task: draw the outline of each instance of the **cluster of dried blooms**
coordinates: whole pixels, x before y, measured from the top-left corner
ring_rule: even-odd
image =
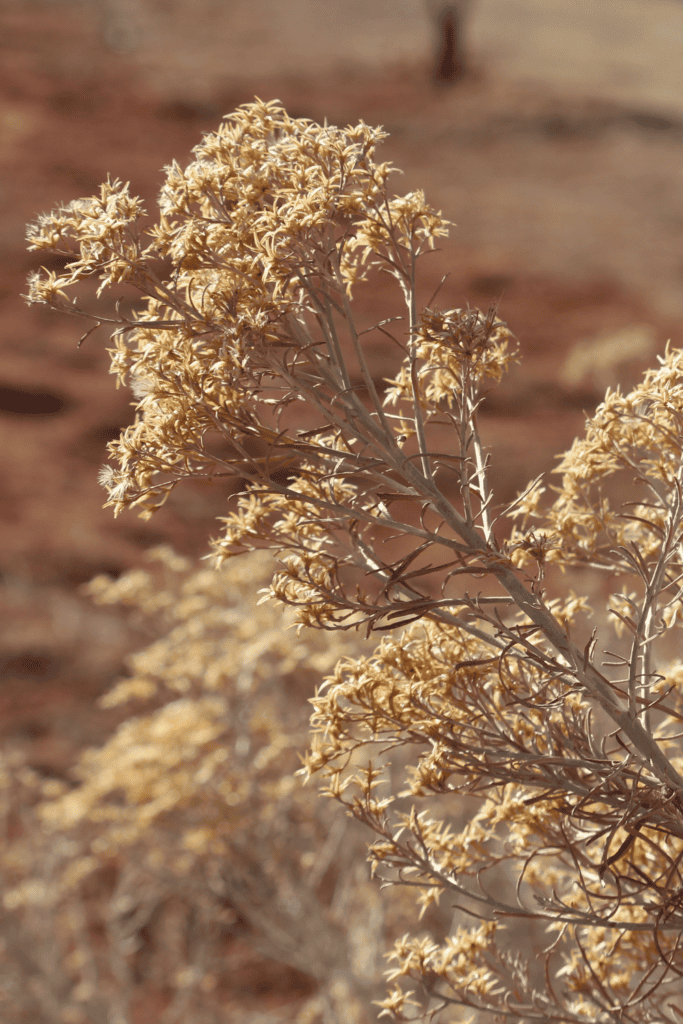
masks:
[[[120,182],[40,220],[28,234],[33,247],[61,253],[69,260],[64,273],[34,276],[29,298],[114,328],[113,370],[137,397],[138,420],[109,448],[116,462],[101,474],[116,512],[133,505],[149,515],[183,478],[239,478],[245,485],[214,544],[217,563],[253,548],[271,547],[281,563],[265,596],[295,608],[298,623],[330,631],[384,631],[382,642],[369,657],[343,657],[314,700],[315,739],[304,770],[325,779],[326,791],[377,834],[370,856],[377,876],[417,894],[422,913],[440,899],[455,914],[450,934],[402,937],[392,952],[394,988],[380,1004],[386,1015],[410,1021],[423,1012],[453,1020],[463,1007],[504,1020],[554,1022],[673,1022],[683,1020],[683,876],[683,767],[680,763],[681,666],[664,664],[667,638],[680,616],[683,421],[682,354],[670,349],[633,394],[610,393],[564,460],[554,501],[537,480],[507,508],[496,505],[477,417],[479,407],[516,355],[514,340],[493,310],[418,308],[416,262],[446,232],[447,223],[418,192],[392,197],[387,187],[392,167],[374,162],[374,148],[384,134],[363,125],[342,130],[291,119],[278,104],[257,102],[240,109],[200,145],[189,168],[169,168],[157,226],[141,228],[141,206]],[[589,602],[566,591],[560,571],[587,565],[611,574],[609,609],[622,637],[586,626]],[[131,312],[105,318],[69,299],[69,288],[95,275],[102,289],[125,282],[145,297]],[[380,271],[393,278],[406,313],[362,324],[352,310],[353,290]],[[376,337],[391,339],[398,356],[390,381],[379,381],[367,356]],[[532,958],[520,954],[519,935],[536,927],[549,932]],[[479,808],[462,828],[456,822],[458,794],[476,798]]]

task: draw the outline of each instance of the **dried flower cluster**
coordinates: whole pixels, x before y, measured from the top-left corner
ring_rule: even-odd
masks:
[[[245,485],[214,544],[217,563],[252,548],[271,547],[281,561],[266,595],[295,608],[298,623],[326,630],[387,631],[374,654],[343,658],[314,699],[315,740],[305,769],[326,779],[327,792],[378,834],[370,856],[378,877],[416,891],[423,912],[440,899],[456,912],[447,936],[404,936],[393,948],[392,993],[380,1003],[384,1014],[406,1021],[423,1012],[455,1021],[460,1007],[524,1022],[674,1022],[683,1019],[683,873],[683,797],[681,665],[664,665],[661,653],[680,616],[683,417],[682,354],[670,349],[632,395],[609,395],[564,460],[554,502],[537,480],[507,508],[496,505],[478,422],[478,409],[517,353],[512,336],[493,310],[417,308],[417,262],[448,227],[419,192],[391,197],[388,166],[373,160],[383,133],[363,125],[342,130],[291,119],[278,104],[257,102],[240,109],[198,147],[189,168],[170,167],[156,227],[139,229],[140,206],[120,183],[39,221],[29,232],[30,244],[70,257],[65,274],[34,277],[30,298],[106,324],[67,296],[70,287],[95,274],[105,288],[125,281],[144,296],[144,305],[114,318],[113,369],[138,399],[138,419],[110,449],[118,464],[101,474],[116,511],[136,504],[148,515],[184,477],[239,478]],[[587,632],[588,602],[566,591],[559,570],[588,565],[613,574],[609,608],[627,646],[596,616],[600,631]],[[358,323],[352,304],[354,286],[381,271],[393,278],[406,312],[374,323]],[[400,361],[384,382],[371,372],[367,351],[375,337],[391,338]],[[533,927],[547,930],[541,961],[512,949],[512,940]],[[476,798],[480,807],[463,829],[455,823],[457,793]],[[210,743],[234,756],[206,723],[218,693],[201,714]]]

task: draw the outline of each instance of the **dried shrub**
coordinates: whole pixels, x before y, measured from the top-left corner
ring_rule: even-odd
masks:
[[[118,581],[98,576],[87,588],[98,604],[124,606],[155,639],[128,660],[129,674],[101,699],[102,706],[129,705],[130,715],[101,748],[84,751],[71,786],[42,778],[7,751],[1,781],[8,841],[0,859],[4,891],[0,930],[5,948],[0,973],[6,991],[3,1020],[137,1021],[142,989],[159,992],[164,1022],[226,1020],[225,968],[234,942],[247,942],[261,955],[310,978],[315,994],[299,1003],[300,1021],[326,1021],[333,1014],[364,1024],[372,997],[381,994],[379,962],[387,913],[361,872],[363,845],[357,829],[338,817],[295,777],[307,741],[308,697],[348,645],[314,633],[299,638],[286,629],[294,616],[258,602],[255,589],[272,575],[271,558],[263,551],[219,569],[194,566],[165,547],[148,552],[149,567],[125,573]]]
[[[271,547],[280,559],[267,596],[295,610],[299,624],[327,631],[385,632],[374,654],[343,658],[314,701],[316,738],[305,768],[325,780],[326,791],[378,835],[370,854],[376,874],[402,891],[415,887],[422,913],[440,899],[456,911],[450,934],[405,935],[393,948],[392,991],[380,1004],[385,1014],[404,1021],[423,1013],[453,1020],[462,1006],[503,1021],[581,1022],[681,1020],[682,779],[680,761],[680,663],[664,664],[661,652],[680,615],[682,408],[680,352],[670,349],[633,394],[610,393],[562,463],[554,501],[539,479],[507,507],[496,506],[477,411],[516,355],[515,340],[493,310],[417,308],[417,262],[448,227],[420,192],[392,197],[387,186],[392,168],[373,159],[383,132],[361,125],[343,130],[291,119],[277,103],[255,102],[239,110],[199,146],[189,168],[169,167],[156,226],[140,229],[141,206],[118,181],[103,186],[101,195],[43,217],[29,232],[30,244],[71,257],[66,273],[34,276],[29,298],[115,328],[112,368],[137,396],[138,420],[109,448],[115,461],[101,476],[116,511],[135,505],[149,516],[186,477],[245,481],[213,546],[217,564],[252,548]],[[587,566],[609,573],[609,609],[630,643],[618,645],[599,608],[593,633],[586,624],[590,602],[568,590],[561,571]],[[69,300],[68,289],[95,275],[101,290],[125,282],[145,296],[143,305],[108,320]],[[352,305],[354,287],[380,271],[392,277],[406,312],[375,323],[358,323]],[[376,336],[391,339],[401,360],[386,383],[371,373],[367,348]],[[541,962],[512,947],[508,930],[535,925],[549,932]],[[479,802],[471,821],[457,823],[455,797],[465,794]]]

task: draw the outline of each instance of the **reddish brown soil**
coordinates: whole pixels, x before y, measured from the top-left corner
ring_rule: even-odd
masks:
[[[65,772],[83,746],[100,740],[113,720],[94,708],[94,700],[120,672],[124,654],[140,638],[116,613],[93,610],[77,588],[97,572],[120,573],[154,543],[168,540],[185,553],[203,554],[226,500],[218,490],[186,487],[148,524],[129,513],[114,521],[95,478],[108,441],[131,419],[130,397],[109,378],[105,336],[94,336],[78,351],[78,324],[23,304],[26,274],[44,261],[24,249],[24,224],[43,210],[94,191],[108,173],[122,178],[153,207],[165,163],[187,160],[201,133],[215,128],[221,115],[255,96],[281,99],[292,114],[345,123],[359,119],[385,125],[391,133],[384,155],[406,171],[396,189],[422,188],[444,214],[460,224],[443,250],[425,259],[425,298],[448,270],[441,303],[488,306],[493,301],[519,338],[523,360],[485,414],[485,429],[494,449],[498,495],[509,498],[566,447],[599,397],[599,386],[638,374],[652,354],[615,368],[614,378],[563,384],[559,373],[574,343],[634,325],[651,325],[658,350],[669,337],[680,341],[681,215],[667,216],[683,176],[679,125],[595,98],[500,80],[477,62],[457,85],[439,89],[432,83],[429,53],[398,63],[376,46],[378,60],[327,69],[318,57],[295,72],[274,39],[261,68],[222,74],[216,47],[196,51],[204,85],[195,90],[156,60],[116,47],[98,19],[96,4],[14,1],[0,10],[0,212],[0,342],[4,356],[0,373],[0,735],[28,748],[32,762],[49,774]],[[236,4],[234,50],[255,31],[242,4]],[[381,315],[387,296],[377,291],[358,297],[365,315]],[[184,29],[180,15],[166,24],[166,44]],[[145,15],[159,6],[150,1],[133,5]],[[373,353],[381,373],[382,350]]]

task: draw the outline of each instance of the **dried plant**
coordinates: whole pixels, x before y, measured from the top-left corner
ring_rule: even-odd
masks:
[[[311,979],[312,996],[300,998],[287,1019],[303,1024],[365,1024],[375,1018],[370,1003],[382,994],[381,945],[407,918],[399,905],[388,907],[370,885],[360,832],[295,778],[307,740],[308,696],[350,644],[313,633],[296,641],[285,628],[294,616],[257,602],[254,586],[266,582],[273,566],[266,551],[217,569],[197,568],[165,547],[148,552],[149,565],[114,580],[99,576],[87,587],[97,604],[124,606],[153,637],[149,646],[129,657],[128,675],[100,700],[103,707],[129,706],[129,716],[101,748],[84,751],[71,786],[29,770],[16,750],[3,752],[0,784],[5,840],[0,858],[4,896],[0,912],[0,1005],[3,1021],[136,1024],[144,1018],[144,995],[158,997],[160,1024],[244,1021],[247,1008],[224,977],[239,970],[239,945],[247,943],[260,955]]]
[[[110,450],[117,463],[101,473],[115,511],[138,505],[149,516],[183,478],[238,479],[244,482],[213,549],[218,563],[252,548],[271,547],[281,562],[265,597],[295,608],[301,626],[385,633],[371,657],[344,657],[314,700],[315,741],[304,770],[325,779],[326,791],[377,834],[370,857],[380,879],[417,892],[422,914],[439,899],[456,911],[449,935],[404,936],[391,953],[394,987],[380,1007],[399,1021],[425,1013],[455,1020],[461,1006],[505,1020],[548,1022],[677,1021],[683,1018],[681,928],[683,921],[683,778],[680,773],[681,665],[662,662],[680,615],[683,420],[682,353],[671,348],[630,396],[610,392],[562,463],[554,499],[537,479],[507,507],[496,505],[477,411],[517,354],[513,338],[494,310],[419,308],[417,261],[448,228],[419,192],[391,197],[388,166],[373,159],[382,132],[363,125],[342,130],[291,119],[277,103],[256,102],[237,111],[198,147],[189,168],[169,167],[156,226],[141,229],[142,206],[119,181],[41,220],[28,232],[31,246],[59,252],[70,261],[62,275],[42,273],[31,280],[30,299],[114,327],[113,371],[133,388],[139,415]],[[352,310],[353,291],[378,272],[392,277],[406,314],[362,324]],[[145,296],[145,305],[108,317],[87,311],[67,290],[94,275],[103,289],[126,282]],[[568,591],[562,571],[583,567],[609,574],[608,608],[623,638],[614,637],[598,607],[594,632],[586,627],[589,601]],[[388,382],[372,372],[368,354],[376,337],[391,340],[399,358]],[[520,952],[520,929],[547,929],[541,962]],[[463,829],[456,824],[457,793],[476,798],[479,808]]]

